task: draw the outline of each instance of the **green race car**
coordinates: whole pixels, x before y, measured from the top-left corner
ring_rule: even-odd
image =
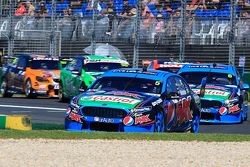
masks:
[[[59,101],[65,101],[79,94],[85,90],[92,82],[102,74],[108,70],[113,69],[115,69],[123,67],[128,67],[129,63],[125,60],[121,59],[117,57],[107,56],[102,56],[92,55],[90,56],[79,56],[72,58],[69,59],[67,64],[61,71],[60,77],[59,92],[58,97],[59,95]]]

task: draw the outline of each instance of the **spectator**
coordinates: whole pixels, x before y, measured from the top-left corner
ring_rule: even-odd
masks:
[[[85,14],[88,15],[92,15],[94,12],[94,0],[89,0],[88,3],[86,11],[85,9]],[[103,6],[102,1],[99,0],[97,3],[97,10],[99,14],[100,14],[103,8]]]
[[[35,8],[31,2],[29,1],[26,2],[27,7],[27,11],[28,10],[26,14],[26,15],[30,16],[34,16],[35,12]]]
[[[154,22],[154,16],[150,11],[146,11],[146,13],[143,20],[143,27],[147,29],[150,29],[152,26]]]
[[[110,2],[111,3],[107,4],[107,13],[109,21],[109,25],[108,30],[106,33],[106,34],[111,35],[112,31],[112,29],[114,18],[116,14],[116,9],[113,3],[113,0],[110,0]]]
[[[128,0],[124,0],[123,3],[123,9],[120,15],[121,16],[128,16],[130,14],[132,7],[128,4]]]
[[[205,0],[192,0],[190,4],[188,5],[187,5],[186,9],[189,10],[194,10],[198,9],[199,5],[201,9],[201,5],[202,7],[202,9],[206,9],[206,7]]]
[[[73,14],[72,13],[72,9],[70,8],[65,9],[63,10],[64,16],[72,16]]]
[[[48,16],[48,8],[47,10],[46,5],[44,1],[41,1],[39,4],[37,11],[36,9],[37,12],[36,13],[40,16]]]
[[[26,8],[22,2],[21,1],[18,5],[18,7],[16,11],[15,10],[15,15],[24,15],[26,12]]]
[[[163,18],[163,16],[161,12],[158,12],[156,19],[156,23],[155,30],[157,33],[160,32],[164,32],[165,31],[164,28],[164,23],[165,25]]]

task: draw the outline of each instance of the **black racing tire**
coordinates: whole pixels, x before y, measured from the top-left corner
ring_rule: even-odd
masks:
[[[3,78],[1,85],[0,92],[1,90],[2,97],[6,98],[7,97],[11,97],[14,95],[12,93],[8,93],[8,89],[9,91],[6,80],[4,79]]]
[[[156,113],[155,120],[154,128],[154,132],[161,133],[159,132],[164,132],[165,130],[165,125],[166,127],[165,122],[164,113],[160,111]]]
[[[199,112],[195,112],[197,113],[194,113],[192,121],[192,125],[190,131],[192,133],[199,133],[200,123],[200,117]]]
[[[29,98],[35,98],[36,96],[34,93],[34,91],[32,87],[31,81],[32,80],[28,79],[25,84],[24,92],[26,97]]]
[[[59,83],[59,87],[58,94],[59,102],[66,102],[67,100],[67,99],[64,94],[63,91],[62,85],[63,84]]]

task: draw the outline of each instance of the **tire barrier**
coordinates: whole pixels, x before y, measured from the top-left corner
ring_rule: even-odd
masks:
[[[24,130],[32,130],[31,117],[26,115],[0,115],[0,129],[7,129]]]

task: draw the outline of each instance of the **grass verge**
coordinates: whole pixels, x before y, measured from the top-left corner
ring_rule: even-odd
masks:
[[[212,141],[219,142],[233,142],[250,141],[250,135],[246,135],[224,134],[202,134],[180,133],[128,133],[106,132],[96,132],[92,133],[86,132],[71,132],[63,130],[63,125],[38,124],[33,124],[33,130],[31,131],[5,130],[0,130],[0,138],[4,139],[9,138],[19,139],[23,138],[34,139],[40,138],[49,139],[73,139],[77,140],[86,139],[105,139],[128,140],[154,140],[175,141],[199,141],[214,142]]]

